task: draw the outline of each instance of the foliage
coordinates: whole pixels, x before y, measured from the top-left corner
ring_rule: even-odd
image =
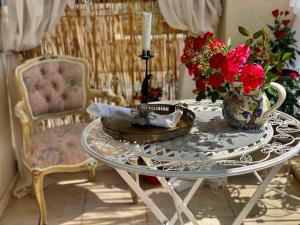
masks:
[[[283,11],[278,11],[280,10],[276,9],[272,11],[272,14],[274,18],[274,24],[272,25],[267,25],[272,33],[275,39],[271,42],[272,52],[280,52],[287,58],[290,65],[294,67],[295,65],[296,54],[300,56],[300,52],[297,48],[296,41],[294,37],[296,31],[292,31],[290,27],[288,26],[290,22],[290,20],[286,17],[291,13],[287,10]]]

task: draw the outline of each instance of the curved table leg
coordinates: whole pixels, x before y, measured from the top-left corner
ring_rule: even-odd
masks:
[[[232,225],[241,225],[247,216],[255,205],[270,183],[282,166],[284,164],[278,164],[272,168],[267,176],[263,181],[259,187],[257,189],[251,198],[246,205],[242,210],[235,220]]]

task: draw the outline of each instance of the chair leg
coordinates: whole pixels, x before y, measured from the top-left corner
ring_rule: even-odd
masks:
[[[139,203],[138,202],[138,197],[136,193],[129,187],[130,195],[131,193],[132,202],[135,204]],[[130,175],[139,185],[139,174],[134,173],[130,173]]]
[[[34,170],[32,173],[33,183],[33,187],[35,192],[35,196],[38,204],[39,210],[39,224],[37,225],[46,225],[46,210],[44,193],[43,186],[43,181],[44,177],[39,170]]]
[[[88,170],[89,172],[89,176],[88,180],[91,182],[96,182],[96,168],[92,168]]]

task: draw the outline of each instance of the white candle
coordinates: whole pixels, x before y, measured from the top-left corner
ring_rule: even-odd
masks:
[[[151,26],[152,14],[148,12],[143,12],[143,22],[142,39],[142,50],[147,51],[149,50],[150,52],[151,33]]]

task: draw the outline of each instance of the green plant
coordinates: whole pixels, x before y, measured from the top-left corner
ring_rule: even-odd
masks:
[[[272,25],[267,25],[272,33],[274,37],[274,39],[271,43],[272,51],[275,52],[279,52],[284,53],[286,58],[288,58],[288,62],[291,66],[295,66],[294,62],[296,58],[296,54],[300,56],[300,52],[297,48],[296,41],[294,37],[295,33],[288,25],[290,24],[290,20],[286,17],[291,13],[287,10],[283,11],[278,11],[280,10],[276,9],[272,11],[272,14],[274,18],[274,24]]]

